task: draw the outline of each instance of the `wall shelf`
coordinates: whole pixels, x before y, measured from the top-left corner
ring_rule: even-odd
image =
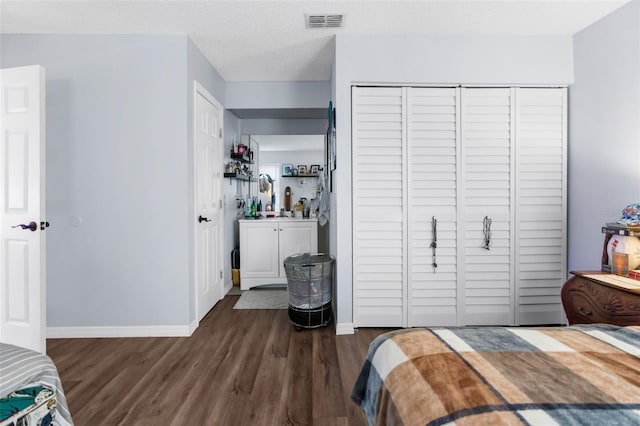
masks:
[[[249,164],[253,164],[253,162],[249,156],[242,154],[231,154],[230,156],[232,160],[240,161],[242,163]]]
[[[289,175],[283,175],[280,177],[285,178],[305,178],[318,177],[321,175],[317,173],[315,174],[307,174]]]
[[[244,174],[230,173],[226,173],[225,171],[224,176],[226,178],[233,178],[239,180],[246,181],[255,182],[258,180],[255,178]]]

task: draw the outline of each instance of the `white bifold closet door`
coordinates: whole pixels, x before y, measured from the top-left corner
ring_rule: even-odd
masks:
[[[514,242],[515,250],[514,256],[516,325],[540,324],[555,324],[563,321],[563,310],[559,296],[562,285],[567,277],[566,257],[567,201],[567,92],[566,88],[518,88],[517,92],[516,127],[515,203],[516,215]]]
[[[406,131],[404,121],[406,106],[402,88],[353,87],[352,92],[353,218],[353,277],[354,317],[358,327],[386,326],[393,327],[405,326],[407,296],[405,288],[406,272],[406,242],[405,238],[406,190],[404,183],[406,170],[403,166],[406,155],[404,141]]]
[[[354,325],[358,327],[375,326],[504,325],[561,323],[560,289],[566,275],[566,88],[460,88],[354,87],[352,92],[353,200],[353,257]],[[435,255],[431,245],[437,235]],[[435,236],[432,225],[433,218],[437,224]]]
[[[385,326],[455,325],[457,321],[457,271],[456,224],[458,125],[458,88],[394,88],[354,87],[352,95],[353,163],[353,237],[354,316],[358,327]],[[438,220],[436,268],[434,268],[431,245],[433,237],[431,223],[433,216]]]
[[[566,88],[462,88],[462,103],[461,192],[459,216],[460,224],[460,246],[459,282],[462,324],[496,325],[555,324],[562,322],[560,291],[566,275]],[[491,220],[489,248],[485,248],[484,218]]]
[[[458,314],[457,232],[458,166],[457,157],[459,149],[459,88],[410,88],[406,88],[407,108],[406,120],[407,124],[406,152],[407,178],[405,183],[407,190],[407,199],[404,204],[407,208],[407,240],[408,246],[407,261],[407,326],[438,325],[456,325]],[[435,258],[431,247],[433,240],[432,217],[436,220]]]
[[[460,323],[491,325],[512,324],[514,319],[512,251],[511,242],[513,236],[514,206],[511,202],[515,189],[512,171],[515,152],[512,142],[514,138],[514,88],[462,88],[462,128],[461,171],[460,247],[459,280],[463,318]],[[485,221],[491,221],[488,249],[485,239]]]

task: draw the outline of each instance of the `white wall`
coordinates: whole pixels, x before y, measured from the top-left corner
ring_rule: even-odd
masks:
[[[197,78],[220,102],[224,102],[224,81],[186,36],[30,35],[2,35],[1,67],[40,64],[46,68],[47,102],[47,219],[52,225],[47,231],[47,326],[57,328],[136,327],[137,332],[156,329],[159,334],[185,334],[194,320],[193,191],[193,80]]]
[[[328,104],[329,82],[227,82],[226,89],[227,102],[225,106],[230,109],[295,109],[318,108],[326,108]]]
[[[575,82],[569,90],[569,204],[569,270],[600,270],[603,239],[600,228],[606,223],[619,219],[624,205],[640,202],[640,1],[634,1],[577,34],[574,38],[574,56]]]
[[[242,134],[263,135],[322,135],[326,133],[327,125],[327,119],[241,119],[241,126]],[[326,103],[328,107],[328,97]]]
[[[347,331],[352,323],[352,302],[351,183],[351,104],[350,93],[352,84],[361,83],[486,84],[570,84],[573,78],[572,51],[572,41],[570,37],[437,37],[336,35],[335,68],[332,85],[335,89],[338,166],[335,173],[331,218],[333,222],[330,239],[331,254],[336,257],[336,296],[338,332]]]

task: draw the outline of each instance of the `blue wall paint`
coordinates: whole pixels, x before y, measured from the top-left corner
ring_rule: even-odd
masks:
[[[351,162],[351,85],[355,83],[488,84],[570,84],[573,78],[572,51],[572,37],[437,37],[337,35],[334,81],[337,130],[337,154],[340,166],[335,170],[332,200],[330,246],[332,255],[336,256],[336,322],[346,327],[353,322],[352,275],[351,170],[348,166]]]
[[[280,84],[226,83],[186,36],[85,36],[1,35],[0,63],[2,67],[43,64],[47,71],[48,217],[53,224],[48,233],[48,322],[50,326],[133,325],[183,325],[193,320],[193,280],[192,233],[186,223],[193,213],[191,154],[193,79],[198,79],[224,106],[229,101],[234,108],[282,108],[326,106],[324,83],[318,83],[311,92],[323,93],[323,101],[301,102],[296,94],[283,104],[269,94]],[[338,110],[338,152],[341,164],[350,164],[350,86],[353,82],[570,84],[573,80],[572,38],[441,38],[338,36],[332,77],[328,90]],[[588,28],[576,37],[576,83],[570,90],[572,121],[588,120],[593,112],[574,102],[584,96],[587,101],[613,103],[614,97],[603,98],[592,89],[606,86],[620,75],[582,75],[587,69],[612,60],[605,54],[615,43],[605,43],[593,59],[588,59],[599,38],[626,37],[614,54],[631,61],[629,82],[616,84],[616,90],[630,92],[622,99],[632,104],[626,113],[637,116],[638,68],[637,31],[640,21],[637,2],[616,13],[614,22]],[[351,323],[351,312],[350,173],[348,166],[337,169],[332,198],[331,253],[338,256],[338,290],[335,296],[339,323]],[[225,111],[225,153],[234,137],[247,132],[300,133],[300,127],[323,127],[318,121],[277,123],[270,120],[240,120]],[[576,125],[570,127],[570,224],[585,207],[575,201],[581,198],[578,168]],[[233,190],[225,180],[225,252],[229,251]],[[637,127],[629,127],[629,133],[617,132],[617,123],[607,122],[622,147],[637,149]],[[616,211],[626,202],[626,192],[604,207]],[[570,248],[587,242],[571,233]],[[570,251],[570,267],[589,257],[576,257]],[[80,227],[70,226],[75,215],[84,219]],[[251,98],[249,87],[265,96]],[[597,145],[593,140],[584,144],[586,151]],[[140,219],[148,221],[143,227],[133,227]],[[298,87],[308,95],[311,85]],[[638,186],[628,186],[633,196]],[[599,234],[588,239],[599,240]]]
[[[189,225],[194,216],[193,171],[193,81],[197,80],[224,106],[227,96],[227,84],[187,36],[36,35],[1,35],[0,63],[2,67],[41,64],[47,69],[47,199],[48,219],[53,225],[48,231],[48,321],[48,327],[117,326],[187,326],[195,320],[193,229]],[[234,99],[237,108],[306,108],[326,105],[326,83],[279,82],[234,84],[230,92],[243,95]],[[299,120],[246,120],[247,130],[268,133],[324,133],[324,120]],[[235,195],[243,189],[224,180],[225,229],[224,253],[225,283],[231,283],[229,253],[235,243]],[[224,121],[224,153],[228,152],[233,139],[240,136],[242,121],[225,110]],[[71,226],[77,218],[81,218],[81,226]]]
[[[330,91],[329,82],[227,82],[226,91],[226,108],[230,109],[297,108],[325,108],[328,103]]]
[[[184,325],[189,323],[188,280],[190,270],[187,221],[189,201],[187,122],[187,38],[183,36],[116,36],[2,35],[2,67],[39,64],[46,68],[47,100],[47,218],[52,225],[47,232],[47,326],[52,327],[73,326]],[[81,218],[80,226],[71,225],[75,218]]]
[[[327,127],[327,119],[243,119],[241,122],[241,130],[243,134],[268,135],[306,135],[325,134]],[[328,98],[326,102],[328,106]]]
[[[640,2],[636,1],[628,4],[577,34],[574,39],[575,82],[570,88],[569,127],[569,189],[568,193],[569,209],[569,270],[600,270],[603,240],[600,228],[607,222],[613,222],[620,218],[622,209],[628,204],[640,202]]]

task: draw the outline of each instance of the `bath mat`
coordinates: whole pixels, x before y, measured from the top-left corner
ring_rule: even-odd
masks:
[[[240,298],[233,309],[288,309],[288,293],[286,289],[253,289],[246,291],[242,291]]]

